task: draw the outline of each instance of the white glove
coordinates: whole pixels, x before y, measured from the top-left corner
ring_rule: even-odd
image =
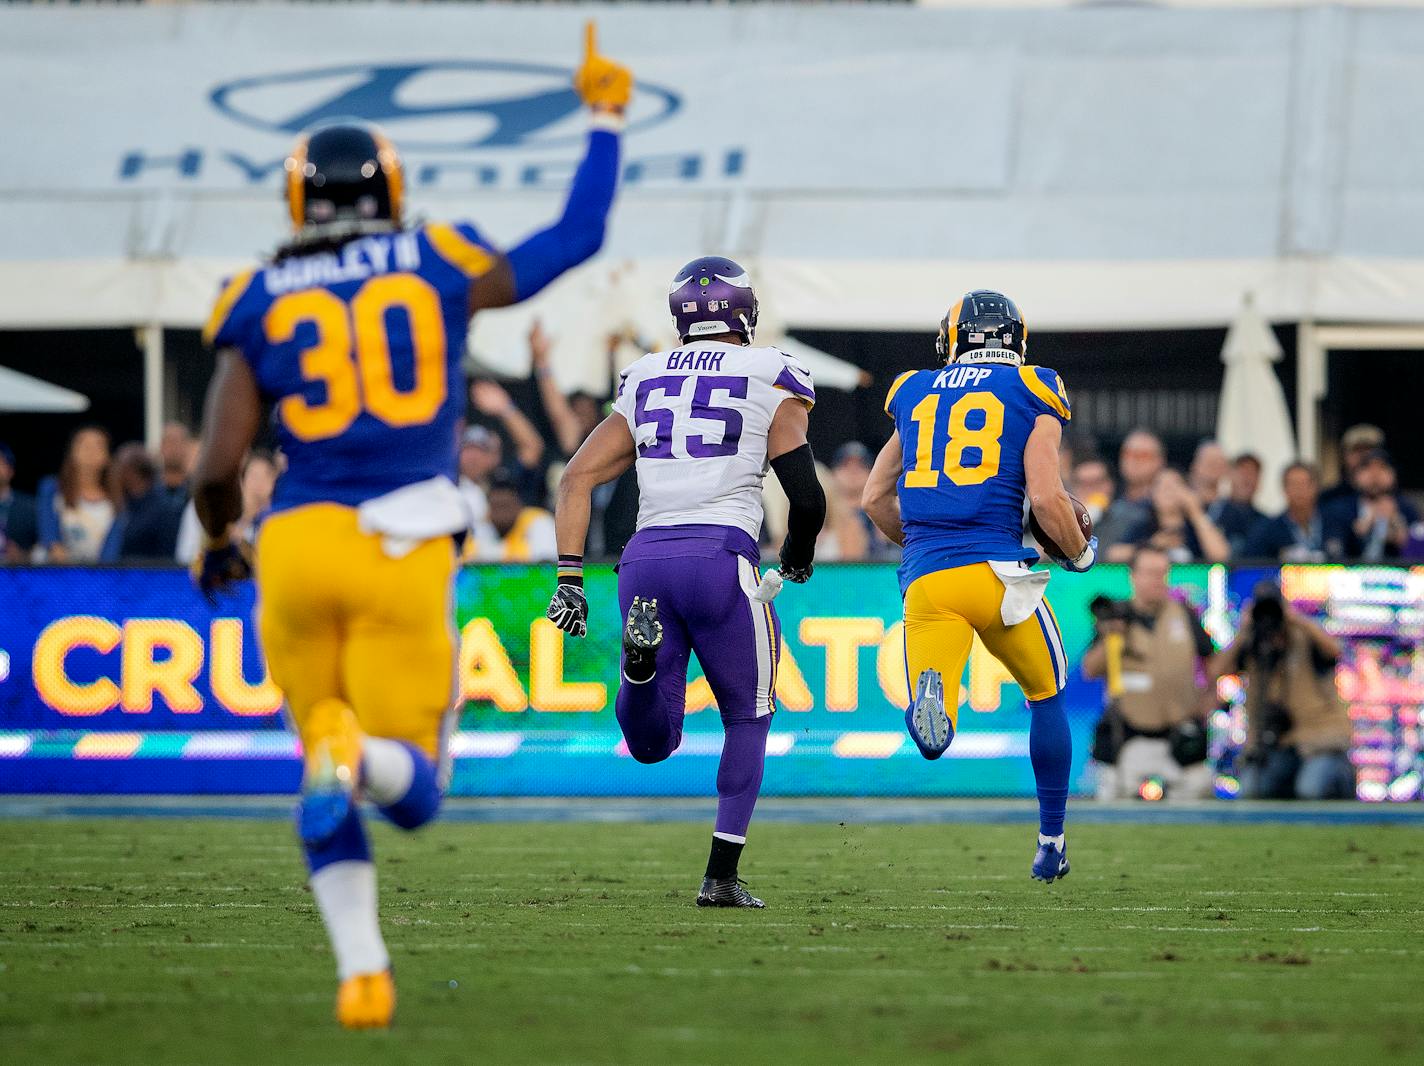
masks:
[[[778,570],[773,569],[768,571],[763,577],[752,598],[756,601],[762,603],[771,603],[783,589],[783,578]]]

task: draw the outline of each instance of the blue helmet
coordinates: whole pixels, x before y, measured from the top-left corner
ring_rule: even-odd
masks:
[[[709,255],[690,262],[677,272],[669,290],[669,305],[680,338],[684,343],[696,337],[728,333],[740,333],[748,344],[752,341],[757,320],[758,302],[745,269],[733,260]]]

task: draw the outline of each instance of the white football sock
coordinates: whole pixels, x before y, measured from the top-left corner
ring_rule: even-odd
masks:
[[[1054,844],[1061,853],[1065,850],[1065,834],[1060,834],[1054,837],[1046,836],[1041,833],[1037,836],[1039,845]]]
[[[343,981],[356,975],[378,973],[389,968],[390,960],[379,929],[377,906],[376,874],[373,862],[362,860],[347,860],[329,864],[311,876],[310,883],[330,939],[336,960],[339,979]]]
[[[389,806],[404,798],[410,790],[415,770],[414,761],[410,751],[401,743],[384,738],[366,737],[363,744],[362,781],[365,795],[378,806]]]

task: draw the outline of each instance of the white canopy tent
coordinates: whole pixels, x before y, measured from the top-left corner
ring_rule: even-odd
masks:
[[[1424,90],[1424,11],[1416,8],[1042,8],[628,7],[598,8],[603,47],[631,64],[642,85],[625,146],[625,180],[604,256],[538,306],[558,328],[560,375],[575,385],[603,361],[589,358],[590,314],[612,264],[643,308],[681,262],[709,251],[747,258],[782,323],[828,329],[931,329],[954,294],[987,284],[1013,293],[1036,330],[1223,326],[1249,290],[1268,321],[1424,324],[1424,127],[1413,119]],[[165,328],[199,326],[221,278],[281,241],[280,161],[298,129],[343,115],[380,121],[405,152],[413,210],[434,217],[476,217],[498,243],[513,241],[553,217],[578,154],[580,119],[566,80],[578,52],[584,8],[367,4],[342,6],[185,6],[121,9],[0,7],[0,93],[25,104],[0,113],[0,134],[16,149],[0,179],[0,328],[143,327],[153,363]],[[505,351],[493,319],[475,344]],[[560,308],[554,299],[583,285],[590,295]],[[506,334],[522,333],[528,320],[513,313]]]
[[[88,398],[79,393],[5,367],[0,366],[0,412],[17,413],[75,413],[87,410],[90,404]]]
[[[1226,367],[1218,415],[1217,440],[1230,456],[1250,452],[1262,461],[1262,481],[1256,497],[1257,506],[1268,513],[1275,513],[1285,506],[1280,477],[1286,466],[1297,458],[1296,443],[1284,394],[1272,365],[1281,359],[1283,352],[1273,332],[1254,306],[1254,299],[1248,296],[1228,332],[1221,358]]]

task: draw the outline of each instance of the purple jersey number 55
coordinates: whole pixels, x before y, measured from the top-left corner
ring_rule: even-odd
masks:
[[[686,455],[691,458],[727,457],[737,453],[743,429],[743,415],[734,408],[713,405],[714,393],[725,393],[725,399],[746,399],[748,390],[748,379],[744,377],[722,376],[699,376],[693,394],[690,414],[692,418],[723,422],[724,428],[720,441],[709,443],[703,435],[687,435],[685,439]],[[688,376],[668,375],[647,379],[639,384],[635,400],[635,419],[638,427],[649,424],[655,427],[652,443],[638,445],[640,458],[676,458],[673,446],[674,411],[668,407],[648,406],[652,393],[661,392],[665,399],[681,398]]]

